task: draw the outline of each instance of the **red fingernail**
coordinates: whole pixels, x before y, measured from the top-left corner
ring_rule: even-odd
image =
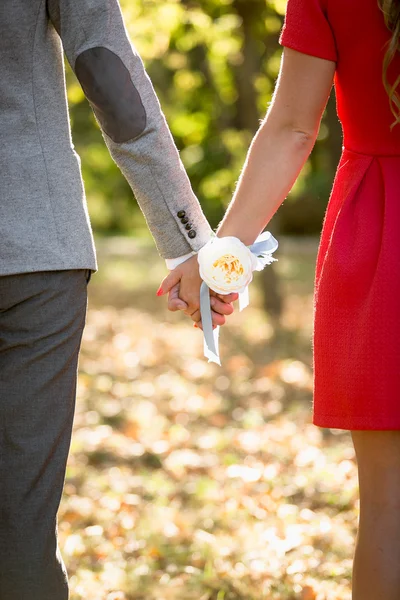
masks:
[[[162,296],[164,292],[163,291],[161,285],[160,288],[157,290],[156,295],[158,296]]]

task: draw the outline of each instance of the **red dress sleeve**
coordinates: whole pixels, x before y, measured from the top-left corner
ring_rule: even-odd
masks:
[[[333,32],[327,16],[327,12],[324,0],[288,0],[286,11],[285,22],[279,40],[280,44],[303,53],[336,62],[337,60],[337,51]]]

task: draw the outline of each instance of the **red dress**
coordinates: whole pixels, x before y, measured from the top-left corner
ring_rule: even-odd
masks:
[[[400,429],[400,124],[389,130],[394,119],[382,81],[382,64],[386,43],[391,38],[376,0],[289,0],[285,23],[280,40],[281,44],[300,52],[336,62],[335,83],[338,115],[343,127],[343,150],[324,220],[316,266],[314,301],[314,387],[313,424],[328,428],[376,430]],[[400,51],[388,71],[393,82],[400,73]]]

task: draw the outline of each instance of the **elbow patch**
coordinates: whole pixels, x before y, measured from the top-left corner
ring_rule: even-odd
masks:
[[[84,51],[77,57],[75,65],[75,72],[86,96],[92,106],[96,116],[104,132],[116,143],[122,143],[134,139],[144,132],[146,125],[146,113],[139,93],[132,81],[130,73],[120,58],[116,54],[104,47],[95,47]]]

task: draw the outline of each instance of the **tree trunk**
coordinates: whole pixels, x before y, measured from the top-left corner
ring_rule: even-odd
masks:
[[[263,18],[266,8],[265,0],[234,0],[233,6],[242,20],[243,45],[242,50],[243,60],[241,64],[236,67],[235,73],[238,95],[236,125],[239,129],[244,129],[255,133],[259,127],[259,118],[257,106],[257,98],[254,83],[255,78],[261,69],[261,58],[256,41],[256,31],[259,20]],[[259,276],[263,295],[263,305],[267,313],[274,319],[279,320],[282,313],[283,303],[278,275],[273,264],[261,271]],[[276,237],[279,233],[279,219],[276,214],[268,228]]]

